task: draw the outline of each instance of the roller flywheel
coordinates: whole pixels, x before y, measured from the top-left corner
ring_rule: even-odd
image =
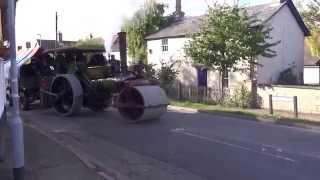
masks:
[[[82,87],[79,81],[74,75],[70,74],[65,74],[67,75],[60,75],[55,78],[51,86],[51,92],[56,95],[53,102],[53,107],[55,111],[64,116],[70,116],[74,114],[79,112],[81,110],[83,102],[83,92]]]
[[[159,86],[154,86],[150,85],[148,86],[138,86],[125,88],[120,94],[117,100],[116,105],[121,115],[130,122],[134,123],[142,121],[150,120],[159,118],[167,111],[167,107],[169,103],[168,99],[165,93]]]

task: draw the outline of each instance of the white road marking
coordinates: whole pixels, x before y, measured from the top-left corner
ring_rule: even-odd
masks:
[[[294,163],[297,161],[291,158],[266,152],[264,147],[263,149],[262,147],[262,151],[258,151],[251,148],[231,143],[224,141],[219,140],[212,138],[207,137],[189,132],[182,128],[178,128],[176,129],[171,130],[171,132],[185,135],[203,140],[214,143],[220,144],[231,147],[243,150],[250,152],[257,153],[255,154],[260,154],[271,157],[287,161],[293,163]]]

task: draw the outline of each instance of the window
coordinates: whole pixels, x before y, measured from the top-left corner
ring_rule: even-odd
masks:
[[[168,39],[163,39],[162,42],[162,47],[161,45],[162,49],[162,52],[167,52],[168,50]]]

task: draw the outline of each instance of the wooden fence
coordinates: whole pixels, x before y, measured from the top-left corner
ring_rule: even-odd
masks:
[[[167,88],[164,88],[169,98],[176,100],[184,100],[193,102],[204,103],[215,103],[221,101],[222,97],[222,93],[221,89],[217,88],[207,87],[187,86],[180,83],[176,83],[176,84]],[[229,89],[225,89],[225,94],[229,94]]]

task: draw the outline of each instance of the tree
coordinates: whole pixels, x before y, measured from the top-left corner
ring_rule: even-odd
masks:
[[[147,61],[147,46],[145,41],[145,37],[149,34],[154,32],[158,30],[166,23],[166,19],[164,16],[165,8],[165,4],[158,3],[154,0],[147,0],[145,5],[135,13],[132,19],[126,21],[123,27],[123,31],[127,32],[128,46],[128,52],[129,56],[136,60],[141,60],[145,62]]]
[[[260,56],[261,57],[271,58],[277,55],[275,51],[271,48],[280,43],[280,41],[272,42],[273,43],[268,42],[273,38],[269,35],[273,28],[263,25],[256,17],[250,17],[246,15],[248,19],[246,26],[247,27],[244,32],[243,54],[243,58],[247,60],[249,64],[249,70],[250,74],[249,74],[251,82],[251,108],[255,108],[259,107],[258,100],[258,94],[257,90],[258,86],[257,77],[257,67],[260,66],[257,58]]]
[[[89,48],[96,49],[102,49],[106,48],[104,46],[104,39],[102,38],[95,38],[91,37],[89,38],[83,39],[76,42],[75,47],[82,48],[87,48],[91,49]]]
[[[253,86],[257,86],[256,81],[256,72],[255,70],[258,64],[256,58],[259,56],[270,57],[275,56],[275,52],[270,48],[278,43],[267,43],[271,39],[270,34],[271,28],[267,27],[258,20],[256,16],[249,16],[245,9],[236,7],[224,6],[213,6],[215,7],[210,7],[206,16],[204,23],[199,32],[193,35],[191,40],[185,46],[186,54],[192,58],[195,65],[203,66],[209,69],[219,71],[221,75],[221,84],[224,85],[224,75],[231,71],[246,71],[250,70],[250,76]],[[254,101],[257,102],[256,92],[253,92]],[[222,86],[222,94],[224,95],[225,86]],[[254,87],[251,89],[254,90],[258,88]]]
[[[318,0],[310,0],[307,4],[305,8],[301,8],[303,18],[307,26],[311,32],[311,36],[307,39],[307,42],[310,48],[313,55],[319,57],[320,57],[320,1]]]

